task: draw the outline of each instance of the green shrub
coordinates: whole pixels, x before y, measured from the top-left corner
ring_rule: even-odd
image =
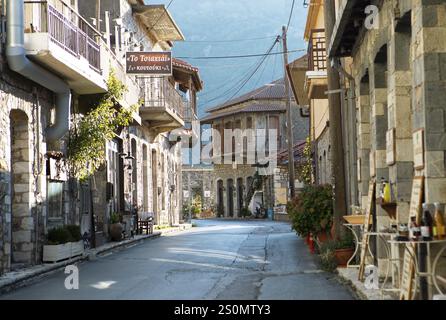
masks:
[[[244,217],[248,217],[252,216],[252,212],[248,209],[250,208],[244,207],[241,210],[241,216]]]
[[[65,227],[58,227],[48,231],[47,240],[47,244],[50,245],[55,245],[64,244],[70,242],[74,242],[73,236],[72,235],[69,230]]]
[[[332,227],[333,211],[333,193],[331,185],[306,185],[300,194],[287,204],[287,211],[291,218],[293,227],[299,236],[305,237],[312,233],[315,234],[328,231]]]
[[[74,242],[77,242],[81,240],[82,239],[81,230],[80,226],[74,225],[67,225],[66,228],[70,233]]]
[[[337,266],[337,261],[335,255],[335,253],[337,245],[336,241],[330,241],[323,243],[319,248],[319,255],[318,255],[321,268],[323,270],[327,272],[333,272],[336,270]]]
[[[348,231],[340,240],[336,241],[336,249],[348,249],[353,248],[355,247],[354,238],[351,232],[352,231]]]
[[[120,217],[118,213],[113,213],[110,218],[110,222],[111,224],[115,224],[120,223]]]

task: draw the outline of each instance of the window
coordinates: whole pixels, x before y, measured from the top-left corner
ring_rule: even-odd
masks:
[[[63,182],[49,181],[48,182],[47,190],[48,196],[48,202],[49,218],[62,218],[63,196]]]

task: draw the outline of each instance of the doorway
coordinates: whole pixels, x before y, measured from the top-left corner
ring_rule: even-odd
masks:
[[[224,216],[224,185],[223,180],[218,180],[217,183],[217,213],[218,217],[220,217]]]
[[[158,182],[157,171],[158,165],[157,154],[156,150],[152,150],[152,189],[153,213],[155,221],[154,222],[155,224],[159,224],[158,205]]]
[[[237,203],[238,217],[242,217],[242,212],[244,201],[244,191],[243,178],[238,178],[237,181]]]
[[[32,263],[32,255],[34,248],[33,242],[34,232],[34,222],[31,214],[29,198],[31,190],[30,185],[31,181],[30,174],[31,176],[30,158],[28,117],[23,111],[17,110],[12,110],[10,114],[11,164],[11,211],[12,215],[11,232],[11,265],[18,265],[23,264],[28,265]]]
[[[234,190],[235,192],[234,184],[234,180],[232,179],[228,179],[227,182],[227,193],[228,211],[228,216],[230,217],[234,217]]]

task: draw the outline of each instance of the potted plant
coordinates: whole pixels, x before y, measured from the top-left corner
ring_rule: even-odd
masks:
[[[316,240],[319,242],[325,242],[331,238],[328,235],[332,224],[333,212],[332,197],[333,199],[332,188],[330,185],[306,185],[300,194],[287,204],[287,211],[291,218],[293,229],[302,237],[306,238],[307,244],[312,245],[312,240]]]
[[[43,248],[43,262],[56,262],[68,259],[83,254],[84,250],[84,244],[82,240],[80,228],[81,227],[73,225],[64,226],[55,228],[48,231],[46,243]]]
[[[124,229],[122,224],[119,222],[121,221],[120,216],[118,213],[113,213],[110,218],[110,228],[109,226],[110,236],[113,242],[114,241],[121,241],[123,236],[122,234]]]
[[[355,246],[353,238],[353,237],[350,231],[343,236],[340,240],[336,241],[336,245],[335,256],[338,266],[346,267],[348,262],[352,256],[354,252],[354,246]]]

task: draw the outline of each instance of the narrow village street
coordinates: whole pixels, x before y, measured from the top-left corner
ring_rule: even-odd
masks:
[[[107,299],[202,300],[244,300],[309,299],[313,300],[340,299],[354,299],[350,291],[336,280],[335,275],[322,272],[318,267],[303,240],[298,238],[287,223],[260,221],[201,220],[195,222],[196,227],[184,232],[162,237],[128,249],[84,263],[79,266],[80,290],[68,290],[63,286],[66,276],[62,271],[35,284],[0,297],[0,299]]]

